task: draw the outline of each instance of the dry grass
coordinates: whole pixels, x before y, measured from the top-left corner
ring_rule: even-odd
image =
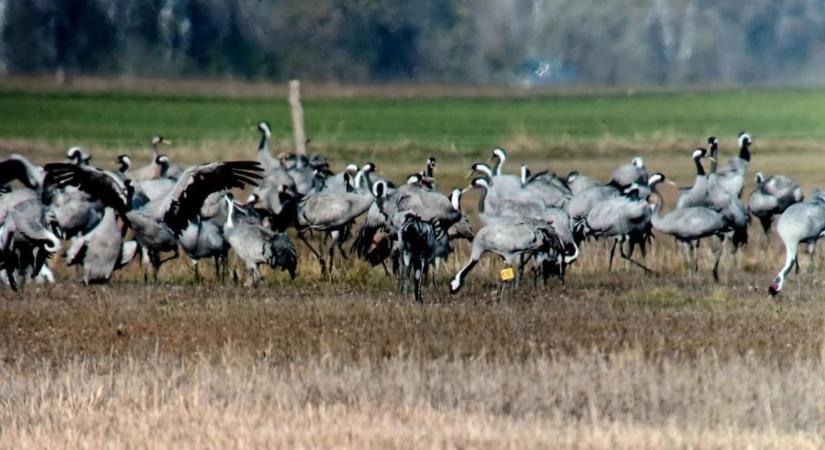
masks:
[[[71,360],[55,370],[48,360],[31,367],[7,365],[0,370],[2,441],[11,448],[104,447],[200,448],[251,447],[419,448],[423,447],[544,448],[549,446],[571,448],[821,448],[825,416],[818,393],[824,389],[821,362],[796,361],[789,367],[781,367],[745,356],[722,362],[709,353],[687,364],[648,358],[633,348],[612,354],[586,352],[573,356],[537,355],[525,362],[491,361],[485,358],[458,360],[424,360],[412,355],[346,364],[328,355],[285,365],[233,345],[226,345],[214,359],[179,360],[157,356]]]
[[[366,285],[352,279],[332,284],[304,280],[294,285],[277,280],[260,287],[119,284],[89,288],[70,283],[55,287],[32,287],[20,297],[4,291],[0,307],[0,441],[11,447],[330,447],[353,448],[419,447],[712,448],[815,448],[822,445],[823,327],[821,295],[816,288],[802,288],[796,298],[777,303],[738,285],[753,283],[753,275],[740,275],[726,287],[688,285],[677,274],[649,281],[635,272],[622,271],[608,276],[572,275],[568,286],[524,290],[511,299],[497,301],[490,285],[476,285],[457,297],[446,297],[442,286],[424,308],[392,292],[389,281]]]

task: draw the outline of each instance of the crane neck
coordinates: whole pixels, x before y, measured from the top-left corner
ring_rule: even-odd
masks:
[[[369,174],[371,172],[367,171],[363,173],[363,179],[362,183],[365,182],[366,184],[365,188],[366,192],[370,195],[372,195],[372,190],[371,188],[373,184],[371,178]]]
[[[697,176],[704,176],[706,175],[705,171],[701,162],[701,157],[696,157],[698,158],[694,158],[694,161],[697,173]]]
[[[258,151],[261,152],[265,152],[269,153],[268,141],[269,139],[266,133],[262,132],[261,134],[261,138],[259,144]]]
[[[718,150],[718,144],[712,143],[710,146],[710,157],[711,161],[710,170],[710,174],[716,174],[718,167],[718,160],[717,156]]]
[[[494,175],[497,176],[501,176],[502,172],[502,167],[505,162],[506,158],[502,155],[501,155],[497,158],[497,162],[493,170]]]
[[[227,215],[227,219],[225,224],[225,228],[229,229],[234,227],[233,216],[235,207],[234,202],[233,200],[229,199],[227,199],[228,208]]]
[[[365,182],[367,183],[366,190],[370,192],[370,186],[372,186],[372,182],[368,173],[363,171],[364,170],[359,170],[355,175],[355,181],[353,184],[356,192],[362,192],[362,186]]]
[[[462,192],[458,191],[457,192],[453,192],[450,199],[453,208],[458,211],[461,212],[461,193]]]
[[[484,213],[485,211],[485,204],[488,193],[488,189],[486,188],[482,188],[479,200],[478,212],[480,213]]]
[[[749,149],[750,144],[747,142],[743,142],[740,146],[739,158],[745,161],[750,161],[751,157],[751,153]]]

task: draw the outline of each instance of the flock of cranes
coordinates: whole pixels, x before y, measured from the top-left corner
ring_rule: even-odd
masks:
[[[620,257],[646,271],[651,271],[633,252],[645,256],[655,231],[671,236],[683,245],[689,274],[699,269],[695,251],[700,240],[707,240],[715,256],[712,271],[716,280],[726,239],[733,255],[747,242],[750,216],[757,218],[767,234],[776,215],[780,216],[776,230],[786,247],[786,261],[768,291],[776,296],[797,260],[798,245],[805,242],[812,253],[815,241],[825,233],[825,194],[817,192],[805,203],[799,184],[789,176],[756,174],[756,188],[744,202],[742,194],[751,157],[751,137],[746,133],[739,134],[739,154],[721,167],[718,163],[718,141],[714,136],[691,154],[697,177],[691,186],[683,189],[674,208],[665,213],[657,187],[662,182],[674,184],[661,173],[649,173],[640,157],[616,169],[607,184],[573,171],[564,178],[547,171],[534,173],[524,164],[517,175],[504,172],[508,154],[499,147],[491,152],[492,165],[481,162],[471,165],[469,186],[443,194],[433,185],[437,159],[429,157],[423,170],[397,185],[378,175],[375,164],[351,165],[335,174],[321,155],[272,154],[269,149],[270,125],[261,121],[257,128],[261,135],[256,160],[207,163],[186,168],[177,167],[158,148],[170,142],[160,135],[152,139],[153,158],[147,166],[133,169],[130,156],[119,155],[117,171],[103,170],[91,165],[91,155],[77,147],[69,149],[66,160],[39,166],[16,153],[0,161],[0,282],[18,290],[32,278],[54,282],[48,259],[63,248],[65,264],[79,266],[83,283],[104,283],[139,255],[145,281],[156,279],[164,262],[178,257],[181,250],[193,264],[195,277],[200,279],[199,260],[213,259],[217,279],[224,280],[230,272],[230,249],[246,269],[245,283],[256,284],[262,266],[285,270],[294,279],[299,259],[288,229],[313,253],[325,275],[334,272],[335,252],[348,259],[351,253],[397,276],[399,288],[421,301],[430,270],[449,257],[457,239],[470,241],[470,257],[450,280],[450,292],[458,292],[485,252],[499,255],[510,266],[516,287],[529,263],[535,279],[554,276],[563,280],[568,266],[578,259],[581,247],[592,238],[612,240],[607,265],[610,269],[618,246]],[[480,191],[478,216],[481,226],[475,233],[462,209],[462,195],[473,188]],[[231,191],[251,187],[247,201],[237,201]],[[703,159],[711,162],[706,172]]]

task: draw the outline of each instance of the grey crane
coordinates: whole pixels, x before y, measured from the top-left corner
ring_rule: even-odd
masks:
[[[573,195],[574,195],[587,189],[601,185],[602,184],[595,179],[581,174],[577,171],[571,171],[567,176],[566,183]]]
[[[479,261],[483,254],[489,252],[499,255],[508,265],[519,268],[518,273],[520,274],[525,257],[533,257],[553,251],[561,255],[564,250],[551,225],[545,222],[524,219],[507,223],[505,222],[485,225],[476,234],[471,246],[471,252],[469,260],[456,274],[450,283],[451,294],[459,291],[465,282],[466,277]],[[517,276],[516,285],[519,281]]]
[[[462,210],[461,201],[465,190],[456,188],[451,191],[450,198],[450,202],[454,209],[462,214],[462,216],[460,220],[452,225],[448,230],[448,236],[451,241],[460,239],[464,239],[471,241],[474,236],[469,218]]]
[[[353,186],[356,192],[370,192],[376,181],[381,181],[386,185],[387,189],[395,189],[394,183],[385,177],[377,174],[377,166],[371,162],[366,162],[356,174],[353,180]],[[413,174],[410,176],[418,180],[414,183],[407,183],[408,185],[415,185],[419,187],[426,184],[430,191],[433,186],[430,179],[426,179],[420,174]]]
[[[648,174],[643,161],[643,159],[639,156],[633,157],[630,163],[617,168],[613,171],[611,182],[622,188],[626,188],[635,183],[640,185],[647,183]]]
[[[315,185],[315,181],[318,171],[309,165],[309,161],[300,155],[295,161],[295,165],[287,170],[288,175],[293,179],[294,185],[294,190],[301,195],[305,195],[309,193]]]
[[[59,241],[53,241],[51,237],[61,233],[53,208],[45,206],[43,202],[50,202],[55,195],[59,195],[62,191],[47,185],[43,168],[32,163],[26,158],[16,153],[0,160],[0,188],[17,179],[25,188],[11,191],[0,196],[0,227],[4,227],[6,243],[0,249],[0,259],[4,260],[0,265],[5,265],[7,269],[1,269],[11,285],[15,289],[29,278],[43,276],[48,281],[53,282],[53,277],[46,263],[46,257],[59,248]],[[18,240],[11,239],[16,235]]]
[[[485,224],[508,223],[520,220],[529,220],[549,224],[562,244],[561,261],[562,265],[568,265],[577,259],[579,253],[578,246],[572,229],[570,216],[563,209],[546,206],[539,201],[531,201],[527,198],[510,197],[492,203],[487,201],[490,191],[487,179],[483,178],[475,178],[468,188],[478,188],[482,190],[479,200],[479,216]],[[488,210],[489,206],[493,210]]]
[[[282,185],[276,192],[273,188],[260,194],[254,191],[247,200],[247,205],[256,209],[261,216],[265,216],[268,220],[271,228],[276,231],[284,231],[297,223],[297,207],[303,196],[293,191],[287,185]]]
[[[503,188],[496,184],[501,177],[492,178],[487,176],[474,178],[469,187],[482,188],[482,194],[479,205],[480,209],[479,213],[481,220],[485,223],[496,220],[501,217],[529,217],[532,212],[545,210],[549,207],[537,196],[521,188],[520,184]],[[487,172],[481,171],[485,176]]]
[[[227,206],[226,222],[223,226],[223,232],[229,244],[240,259],[244,261],[247,273],[246,285],[253,285],[260,280],[259,267],[265,264],[274,269],[279,267],[288,272],[291,278],[295,278],[297,263],[297,253],[294,245],[286,233],[277,233],[262,225],[254,212],[236,205],[231,196],[227,195],[225,199]]]
[[[758,218],[766,235],[768,235],[771,227],[774,215],[780,214],[791,205],[803,201],[804,195],[802,188],[797,181],[790,177],[781,175],[774,175],[766,178],[761,172],[757,172],[755,176],[756,185],[749,197],[748,208],[749,212]]]
[[[566,208],[571,220],[577,242],[581,242],[586,236],[586,219],[591,209],[597,204],[622,195],[624,190],[633,185],[640,186],[639,191],[643,190],[642,186],[649,184],[648,175],[642,159],[638,157],[634,157],[631,163],[620,167],[615,170],[611,181],[604,185],[597,185],[575,192],[569,201]]]
[[[733,257],[736,258],[737,249],[747,243],[748,239],[748,226],[749,218],[746,208],[736,192],[731,191],[726,188],[723,183],[723,176],[718,173],[716,169],[716,165],[713,161],[717,160],[715,141],[711,146],[711,171],[708,177],[708,195],[705,205],[721,213],[727,222],[730,224],[731,230],[729,234]]]
[[[258,186],[253,190],[253,194],[258,196],[261,207],[271,210],[274,214],[278,214],[281,208],[279,201],[280,192],[297,192],[296,183],[284,165],[283,161],[272,156],[268,143],[271,137],[271,127],[268,121],[262,121],[258,123],[257,128],[261,135],[261,139],[258,147],[257,156],[258,161],[264,169],[264,178]]]
[[[156,158],[156,163],[159,167],[158,176],[148,180],[134,181],[132,184],[135,190],[135,195],[142,196],[148,201],[153,201],[161,199],[168,194],[175,185],[178,180],[164,175],[169,164],[169,158],[165,155],[158,155]]]
[[[435,189],[435,173],[437,166],[437,159],[433,156],[429,156],[425,166],[425,170],[421,174],[422,178],[428,182],[432,189]]]
[[[423,282],[427,277],[431,266],[439,256],[446,256],[449,252],[449,238],[446,231],[437,219],[430,222],[422,220],[411,211],[405,211],[400,218],[395,218],[394,222],[398,223],[399,254],[401,261],[401,267],[398,274],[399,278],[399,286],[403,292],[406,288],[405,281],[413,283],[413,291],[415,300],[423,303],[422,286]]]
[[[451,237],[457,239],[473,235],[467,218],[462,213],[460,207],[461,190],[454,191],[449,198],[425,185],[427,178],[419,174],[411,174],[406,184],[396,189],[388,188],[384,195],[370,207],[366,219],[360,228],[352,247],[355,252],[373,265],[381,263],[396,250],[397,254],[401,226],[413,219],[422,223],[413,226],[419,231],[432,226],[438,221],[438,229],[445,230],[445,234],[437,233],[436,246],[432,251],[436,264],[447,257],[452,250],[448,242]],[[395,259],[394,263],[395,273],[402,266],[408,267]],[[403,286],[405,278],[399,276],[399,287]]]
[[[161,260],[161,252],[174,252],[173,258],[178,256],[177,238],[190,222],[198,220],[198,215],[207,197],[214,192],[256,184],[261,177],[262,170],[258,162],[243,161],[209,163],[188,168],[181,176],[173,189],[163,198],[150,203],[140,210],[131,210],[131,201],[128,186],[115,175],[89,167],[81,167],[59,163],[46,165],[46,170],[55,183],[62,186],[73,185],[89,193],[93,193],[102,203],[115,209],[130,225],[141,248],[144,265],[144,279],[148,280],[148,266],[153,268],[155,281],[161,264],[169,259]]]
[[[430,265],[439,260],[446,260],[452,250],[450,243],[449,230],[464,217],[460,208],[460,190],[457,198],[452,194],[453,198],[433,190],[431,186],[425,185],[425,178],[415,173],[404,190],[399,189],[401,195],[391,198],[396,201],[391,206],[386,197],[375,203],[382,209],[382,213],[391,220],[384,227],[391,232],[396,231],[400,258],[396,265],[403,270],[398,271],[399,277],[399,285],[403,287],[405,280],[413,281],[415,285],[416,299],[420,301],[420,284],[427,275]],[[409,269],[406,273],[403,269]]]
[[[781,214],[777,224],[777,232],[783,242],[786,252],[785,263],[776,276],[769,287],[770,295],[775,296],[782,290],[786,277],[792,268],[797,262],[799,244],[803,243],[807,244],[813,262],[813,250],[816,243],[825,233],[825,199],[823,193],[817,192],[812,200],[802,203],[797,203],[790,206]],[[813,263],[810,268],[813,270]]]
[[[500,190],[506,192],[510,192],[520,190],[522,185],[520,177],[515,175],[505,174],[502,173],[503,167],[507,160],[507,154],[505,150],[499,147],[492,150],[489,160],[496,161],[495,167],[491,168],[490,180],[496,190]],[[482,165],[481,169],[485,172],[483,165]],[[476,169],[474,165],[473,169]]]
[[[196,281],[200,281],[201,277],[199,269],[199,263],[201,259],[212,258],[214,262],[215,274],[216,279],[221,279],[225,273],[228,253],[230,246],[223,233],[223,226],[226,221],[227,205],[224,199],[226,191],[218,191],[210,194],[205,200],[196,220],[189,222],[188,226],[181,232],[177,242],[192,262]]]
[[[116,159],[118,166],[118,173],[121,179],[131,178],[128,173],[132,165],[131,160],[129,156],[125,154],[120,154]]]
[[[408,194],[408,189],[403,189],[406,185],[398,189],[387,188],[379,202],[374,202],[367,211],[365,219],[361,225],[351,246],[351,250],[357,255],[374,266],[380,264],[384,265],[385,272],[389,274],[384,261],[393,254],[397,230],[392,229],[392,219],[399,211],[399,204]]]
[[[470,183],[468,190],[473,188],[480,189],[481,193],[479,200],[478,213],[479,217],[484,224],[497,221],[499,217],[521,217],[529,214],[524,210],[531,209],[543,209],[543,205],[539,200],[535,199],[531,202],[517,202],[518,196],[506,196],[495,190],[494,189],[489,177],[476,177]]]
[[[59,238],[52,230],[56,227],[56,222],[35,192],[28,189],[22,189],[0,196],[0,270],[4,271],[11,287],[15,290],[22,288],[27,279],[33,278],[43,270],[49,257],[60,249],[61,245]]]
[[[586,231],[588,235],[598,238],[604,237],[614,239],[609,253],[608,270],[612,269],[612,262],[617,244],[620,248],[620,254],[622,258],[648,272],[652,272],[649,268],[639,262],[632,259],[633,250],[637,244],[644,250],[650,235],[650,220],[651,212],[646,200],[641,200],[636,196],[632,197],[620,196],[599,203],[593,207],[586,218]],[[660,180],[664,176],[660,174],[654,174],[650,178]],[[638,192],[639,187],[635,185],[627,190]],[[625,253],[624,242],[628,242],[628,249]]]
[[[261,137],[257,152],[257,158],[259,162],[264,169],[266,174],[275,169],[282,168],[281,162],[271,154],[269,147],[269,141],[271,138],[271,124],[267,121],[262,121],[257,124],[257,130],[261,133]]]
[[[704,148],[698,148],[693,151],[692,156],[697,174],[693,185],[689,188],[685,189],[681,192],[677,202],[677,208],[681,208],[693,206],[701,206],[706,205],[708,193],[708,178],[700,159],[707,157],[709,152]]]
[[[605,185],[598,185],[578,192],[573,195],[567,205],[566,210],[571,219],[573,229],[578,243],[586,238],[586,220],[588,215],[594,206],[602,202],[621,196],[622,192],[618,186],[611,184]]]
[[[353,180],[359,170],[358,165],[351,163],[345,167],[344,171],[341,172],[325,179],[323,189],[332,192],[347,192],[353,188]]]
[[[83,274],[82,282],[87,285],[94,283],[105,283],[109,281],[113,272],[127,265],[135,256],[138,244],[134,241],[125,241],[123,237],[124,231],[123,226],[118,224],[117,214],[114,209],[107,207],[100,222],[89,232],[74,238],[65,255],[67,265],[81,265]]]
[[[68,149],[67,154],[67,160],[77,165],[89,165],[91,160],[91,154],[87,152],[81,148],[76,146]]]
[[[64,239],[70,239],[80,234],[84,234],[92,230],[100,221],[104,214],[103,205],[87,193],[72,187],[68,187],[52,194],[50,203],[48,207],[56,219]]]
[[[398,232],[398,227],[404,219],[404,213],[409,212],[414,215],[413,206],[409,205],[409,198],[429,189],[422,185],[425,181],[420,173],[408,175],[407,182],[396,189],[388,186],[381,197],[377,202],[373,203],[367,212],[366,218],[360,227],[352,244],[352,250],[359,256],[374,266],[380,264],[384,266],[385,272],[389,274],[384,261],[389,257],[398,254],[397,242]],[[398,273],[400,267],[397,257],[393,261],[394,272]],[[399,277],[399,287],[401,289],[403,280]],[[359,175],[358,179],[363,181],[363,177]],[[420,202],[416,205],[420,207]]]
[[[152,158],[150,164],[141,168],[135,169],[130,172],[130,179],[136,182],[153,179],[159,177],[161,174],[161,166],[157,160],[160,155],[157,148],[161,145],[171,145],[171,141],[167,140],[162,136],[158,135],[153,137],[151,141],[152,153]]]
[[[171,180],[176,180],[180,177],[184,170],[178,166],[174,165],[171,161],[168,155],[159,155],[156,161],[160,167],[159,177],[173,179]]]
[[[545,205],[560,208],[566,208],[573,194],[564,183],[553,174],[543,171],[533,175],[526,164],[523,164],[521,168],[521,179],[522,189],[529,195],[534,196],[542,201]]]
[[[737,197],[741,197],[741,195],[751,158],[751,153],[750,148],[752,141],[751,136],[745,132],[741,132],[738,136],[739,153],[737,157],[729,161],[725,166],[718,170],[719,178],[719,183],[723,188]]]
[[[507,223],[513,220],[528,218],[534,220],[553,222],[557,232],[560,236],[573,236],[570,227],[570,218],[563,209],[545,206],[540,200],[527,197],[520,197],[498,198],[494,201],[488,201],[491,194],[489,182],[486,178],[479,177],[472,180],[467,189],[476,188],[481,190],[478,209],[481,220],[486,224],[503,222]]]
[[[543,170],[537,173],[532,173],[526,164],[522,164],[521,179],[523,186],[529,185],[535,183],[551,185],[561,191],[568,196],[572,196],[572,192],[565,179],[560,178],[557,174],[548,170]]]
[[[655,230],[672,236],[684,245],[685,253],[689,274],[698,269],[698,263],[695,257],[695,243],[700,239],[715,236],[719,242],[713,241],[712,249],[715,254],[715,259],[712,271],[715,281],[719,279],[718,270],[721,257],[722,243],[731,226],[722,214],[710,208],[701,206],[687,207],[676,209],[662,216],[661,211],[662,200],[657,194],[648,198],[652,209],[651,224]]]
[[[334,251],[336,245],[344,257],[343,244],[349,233],[349,228],[356,218],[367,212],[374,202],[376,197],[382,196],[386,189],[386,184],[382,182],[376,182],[372,192],[365,193],[335,192],[322,191],[312,193],[304,197],[297,206],[297,226],[299,233],[299,237],[318,259],[323,273],[327,273],[327,265],[323,253],[324,249],[316,250],[306,239],[302,232],[309,230],[315,230],[325,232],[325,237],[331,237],[333,241],[328,250],[331,268],[333,263]]]

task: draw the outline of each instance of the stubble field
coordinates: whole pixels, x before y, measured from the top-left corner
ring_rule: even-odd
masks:
[[[793,275],[779,299],[768,298],[766,287],[784,259],[778,238],[768,242],[754,223],[749,244],[736,262],[726,255],[719,284],[704,270],[688,279],[679,247],[660,235],[645,262],[657,272],[649,276],[620,262],[608,273],[605,242],[586,243],[564,286],[552,279],[546,287],[528,282],[513,296],[498,299],[494,274],[501,264],[490,256],[459,295],[449,296],[446,281],[467,256],[466,243],[437,275],[438,284],[427,289],[425,306],[396,293],[381,269],[348,259],[331,281],[322,278],[305,248],[295,283],[281,273],[269,273],[255,289],[217,282],[210,277],[196,285],[185,258],[163,267],[159,285],[145,285],[136,262],[107,286],[82,287],[75,272],[57,262],[58,284],[28,287],[22,295],[0,289],[0,441],[4,447],[192,447],[368,447],[761,448],[821,448],[825,421],[825,326],[821,277],[804,258],[799,278]],[[792,90],[622,94],[544,93],[539,96],[470,93],[448,98],[444,93],[414,99],[366,90],[354,97],[310,92],[305,107],[313,147],[330,158],[336,170],[348,161],[374,161],[382,173],[398,180],[421,167],[429,154],[439,157],[438,187],[443,190],[466,184],[465,170],[497,144],[509,149],[508,170],[515,172],[521,162],[562,173],[573,169],[602,179],[636,153],[644,156],[650,170],[663,172],[683,186],[693,182],[689,154],[712,133],[721,137],[723,161],[735,154],[735,134],[744,129],[755,135],[752,170],[795,175],[807,190],[825,184],[820,170],[823,90]],[[94,163],[113,168],[115,155],[128,152],[138,166],[148,162],[147,138],[159,132],[176,142],[168,152],[179,163],[254,157],[257,135],[248,128],[263,117],[271,120],[279,140],[277,151],[288,148],[288,116],[285,102],[274,96],[231,95],[216,88],[214,95],[96,92],[46,93],[18,87],[0,91],[0,146],[3,154],[15,150],[42,162],[60,158],[68,145],[82,144],[94,153]],[[677,189],[662,187],[667,211],[673,204]],[[466,211],[476,211],[476,195],[465,197]]]

